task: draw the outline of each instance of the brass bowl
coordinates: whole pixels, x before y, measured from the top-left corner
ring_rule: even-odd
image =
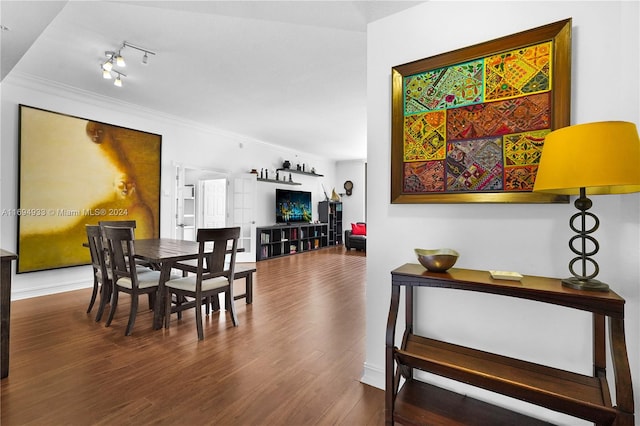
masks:
[[[451,249],[437,249],[433,250],[421,249],[416,248],[414,250],[420,263],[428,270],[434,272],[444,272],[452,267],[456,262],[459,256],[459,253]]]

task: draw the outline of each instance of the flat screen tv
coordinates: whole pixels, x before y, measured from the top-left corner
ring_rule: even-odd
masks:
[[[276,223],[287,223],[312,222],[312,196],[311,192],[301,191],[296,191],[284,189],[276,189],[275,205],[276,213]]]

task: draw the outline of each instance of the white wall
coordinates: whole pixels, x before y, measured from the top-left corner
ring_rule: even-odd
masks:
[[[336,167],[336,192],[343,194],[341,198],[343,205],[343,225],[344,229],[351,229],[351,223],[360,222],[364,222],[366,218],[365,213],[366,190],[365,169],[365,160],[352,160],[350,161],[338,161]],[[352,196],[345,195],[344,182],[350,180],[353,184]]]
[[[85,92],[81,92],[69,87],[54,86],[47,82],[33,80],[27,76],[11,74],[1,83],[0,184],[0,209],[17,208],[18,185],[19,103],[30,106],[162,135],[161,237],[171,237],[173,233],[172,218],[175,214],[174,165],[178,163],[197,168],[218,170],[232,174],[247,173],[253,168],[269,168],[275,171],[287,158],[294,165],[298,162],[314,167],[323,177],[311,177],[303,175],[293,175],[294,181],[301,182],[301,187],[258,182],[256,225],[263,226],[275,224],[275,187],[282,187],[311,191],[314,208],[314,219],[318,218],[317,203],[324,199],[322,183],[330,189],[334,183],[336,166],[334,162],[237,135],[221,132],[201,124],[193,123]],[[15,275],[12,287],[12,300],[91,286],[89,267],[75,267],[43,272],[37,272]],[[0,244],[3,249],[16,252],[17,217],[3,214],[0,218]]]
[[[567,222],[575,210],[572,204],[499,205],[489,204],[448,204],[390,205],[390,131],[391,67],[573,17],[572,68],[572,123],[609,120],[640,122],[639,69],[639,38],[640,10],[638,2],[460,2],[437,1],[424,4],[368,25],[368,171],[367,351],[363,381],[384,388],[384,336],[389,305],[391,270],[407,262],[416,262],[413,252],[414,247],[430,248],[451,247],[462,253],[456,267],[485,270],[494,269],[518,271],[524,274],[558,277],[569,276],[567,265],[572,256],[568,248],[571,233]],[[417,331],[445,340],[588,374],[592,372],[590,319],[587,313],[502,297],[435,289],[420,289],[417,304]],[[639,340],[640,224],[639,212],[640,194],[595,196],[592,211],[600,217],[601,225],[596,237],[601,244],[601,252],[596,256],[601,268],[600,278],[626,299],[626,336],[635,389],[635,405],[640,408]],[[431,381],[562,424],[577,424],[574,419],[431,376]]]

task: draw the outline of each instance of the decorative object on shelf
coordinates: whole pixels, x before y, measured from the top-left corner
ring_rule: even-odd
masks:
[[[102,71],[102,75],[104,79],[110,79],[113,77],[112,73],[118,74],[113,84],[118,87],[122,87],[122,81],[121,77],[125,77],[128,76],[121,71],[114,69],[114,65],[120,68],[125,68],[126,63],[121,53],[125,48],[130,48],[144,52],[142,59],[143,65],[148,63],[148,54],[155,55],[156,53],[148,49],[140,47],[124,41],[118,51],[105,51],[106,61],[101,63],[100,67]]]
[[[315,171],[311,172],[303,171],[299,169],[288,169],[280,168],[279,171],[286,171],[290,173],[300,174],[303,175],[317,177],[323,177],[324,175],[316,173]]]
[[[250,174],[256,174],[256,175],[258,174],[257,169],[251,169]]]
[[[599,243],[591,234],[599,228],[599,220],[596,215],[588,211],[593,203],[586,195],[621,194],[640,191],[640,141],[635,123],[619,121],[608,121],[575,125],[557,130],[547,135],[539,167],[534,191],[570,195],[579,194],[573,205],[580,211],[572,216],[569,223],[571,228],[576,234],[569,241],[570,250],[577,255],[569,263],[569,270],[573,276],[562,280],[563,285],[580,290],[608,291],[610,286],[595,279],[599,271],[598,263],[591,257],[599,251]],[[573,266],[578,262],[581,266],[581,272],[577,274]],[[591,264],[593,272],[587,274],[587,264]],[[586,229],[587,222],[592,224],[592,228]]]
[[[352,194],[353,185],[352,181],[348,180],[344,182],[344,187],[347,196],[351,196]]]
[[[324,184],[322,184],[323,192],[325,197],[325,201],[329,201],[329,197],[326,190],[324,186]]]
[[[285,160],[282,165],[282,168],[285,169],[290,169],[291,165],[290,161],[289,160]]]
[[[337,202],[340,201],[340,197],[336,192],[334,187],[332,191],[331,201]]]
[[[292,176],[290,172],[289,175],[289,182],[292,182]]]
[[[532,193],[536,171],[544,136],[552,130],[570,125],[571,60],[571,18],[472,46],[397,66],[392,68],[392,136],[391,159],[391,203],[505,203],[568,202],[568,197],[555,194]]]
[[[415,248],[414,250],[419,262],[428,270],[432,272],[444,272],[454,266],[459,256],[458,252],[452,249],[445,248],[432,250]]]
[[[523,277],[520,273],[511,271],[490,270],[489,272],[491,277],[494,279],[503,280],[517,281],[521,281]]]

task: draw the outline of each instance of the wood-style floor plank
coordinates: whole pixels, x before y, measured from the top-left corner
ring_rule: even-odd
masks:
[[[198,341],[193,312],[188,310],[180,321],[173,315],[170,330],[152,330],[152,314],[143,298],[132,336],[124,336],[130,303],[127,296],[123,297],[110,328],[94,321],[95,313],[85,314],[90,294],[89,289],[17,301],[12,304],[10,360],[9,377],[1,381],[0,422],[3,426],[24,425],[175,425],[198,424],[235,425],[384,425],[384,392],[359,382],[365,357],[365,254],[338,247],[258,262],[254,282],[254,302],[247,306],[242,299],[235,302],[240,326],[234,328],[225,311],[204,317],[205,341]]]

